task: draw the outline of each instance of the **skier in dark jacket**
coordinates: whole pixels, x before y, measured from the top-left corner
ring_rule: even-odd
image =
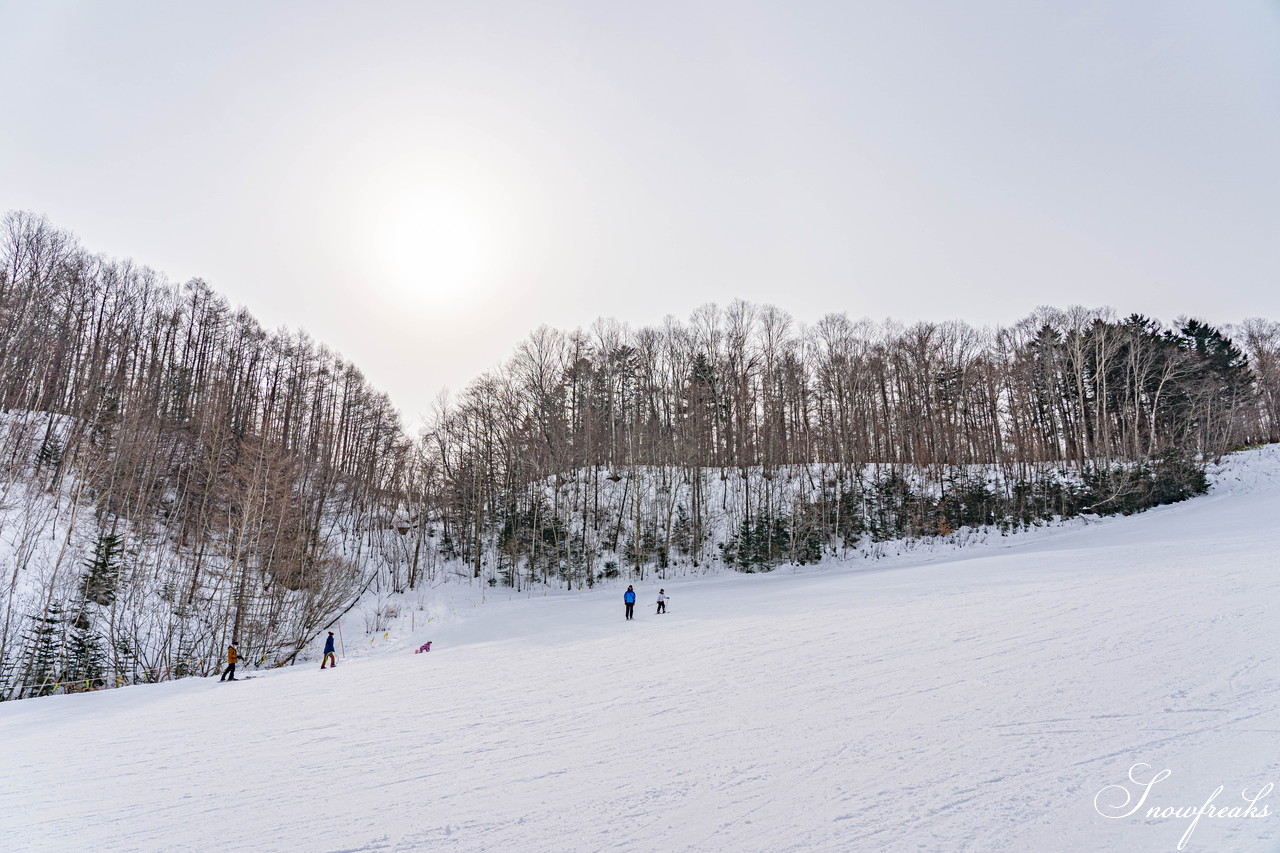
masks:
[[[624,594],[625,611],[627,620],[633,619],[633,614],[636,597],[633,587],[629,585],[627,590]]]
[[[327,664],[336,668],[335,644],[334,637],[334,633],[330,631],[327,638],[324,649],[324,656],[322,660],[321,670],[325,669]]]
[[[235,681],[235,669],[239,656],[234,644],[228,646],[227,654],[228,666],[221,676],[220,681],[228,680]]]

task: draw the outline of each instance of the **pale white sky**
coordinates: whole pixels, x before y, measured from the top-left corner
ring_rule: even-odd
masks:
[[[808,323],[831,311],[903,320],[960,318],[979,324],[1012,322],[1039,304],[1105,304],[1162,318],[1195,313],[1218,323],[1280,314],[1280,12],[1276,0],[1104,2],[686,2],[93,2],[0,2],[0,208],[42,212],[97,251],[137,259],[182,281],[199,275],[271,326],[303,327],[350,358],[415,421],[444,385],[455,390],[500,361],[539,323],[574,329],[607,314],[639,326],[737,297],[776,304]]]

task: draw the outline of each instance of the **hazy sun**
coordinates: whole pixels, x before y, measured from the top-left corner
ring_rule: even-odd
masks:
[[[464,196],[439,192],[421,192],[388,207],[377,237],[382,270],[403,296],[421,303],[459,303],[478,289],[490,264],[491,254],[489,227],[482,210]]]

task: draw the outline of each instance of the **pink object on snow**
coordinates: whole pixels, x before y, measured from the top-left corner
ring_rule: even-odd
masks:
[[[415,651],[415,654],[429,652],[431,645],[431,641],[428,641]]]

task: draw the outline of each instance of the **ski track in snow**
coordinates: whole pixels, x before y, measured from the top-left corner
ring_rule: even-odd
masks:
[[[636,621],[622,621],[621,589],[494,603],[331,671],[297,667],[229,685],[205,678],[0,705],[0,845],[4,850],[433,851],[1173,851],[1190,820],[1100,816],[1093,797],[1139,762],[1174,771],[1152,791],[1149,806],[1199,806],[1219,784],[1227,786],[1217,805],[1242,803],[1239,790],[1279,781],[1280,669],[1275,658],[1280,501],[1280,448],[1267,446],[1229,459],[1209,496],[1131,517],[1057,528],[948,554],[911,556],[885,565],[837,565],[810,572],[667,581],[673,611],[654,616],[655,583],[641,583]],[[1269,850],[1280,831],[1280,793],[1268,818],[1202,818],[1187,850]],[[434,651],[411,654],[427,638]]]

